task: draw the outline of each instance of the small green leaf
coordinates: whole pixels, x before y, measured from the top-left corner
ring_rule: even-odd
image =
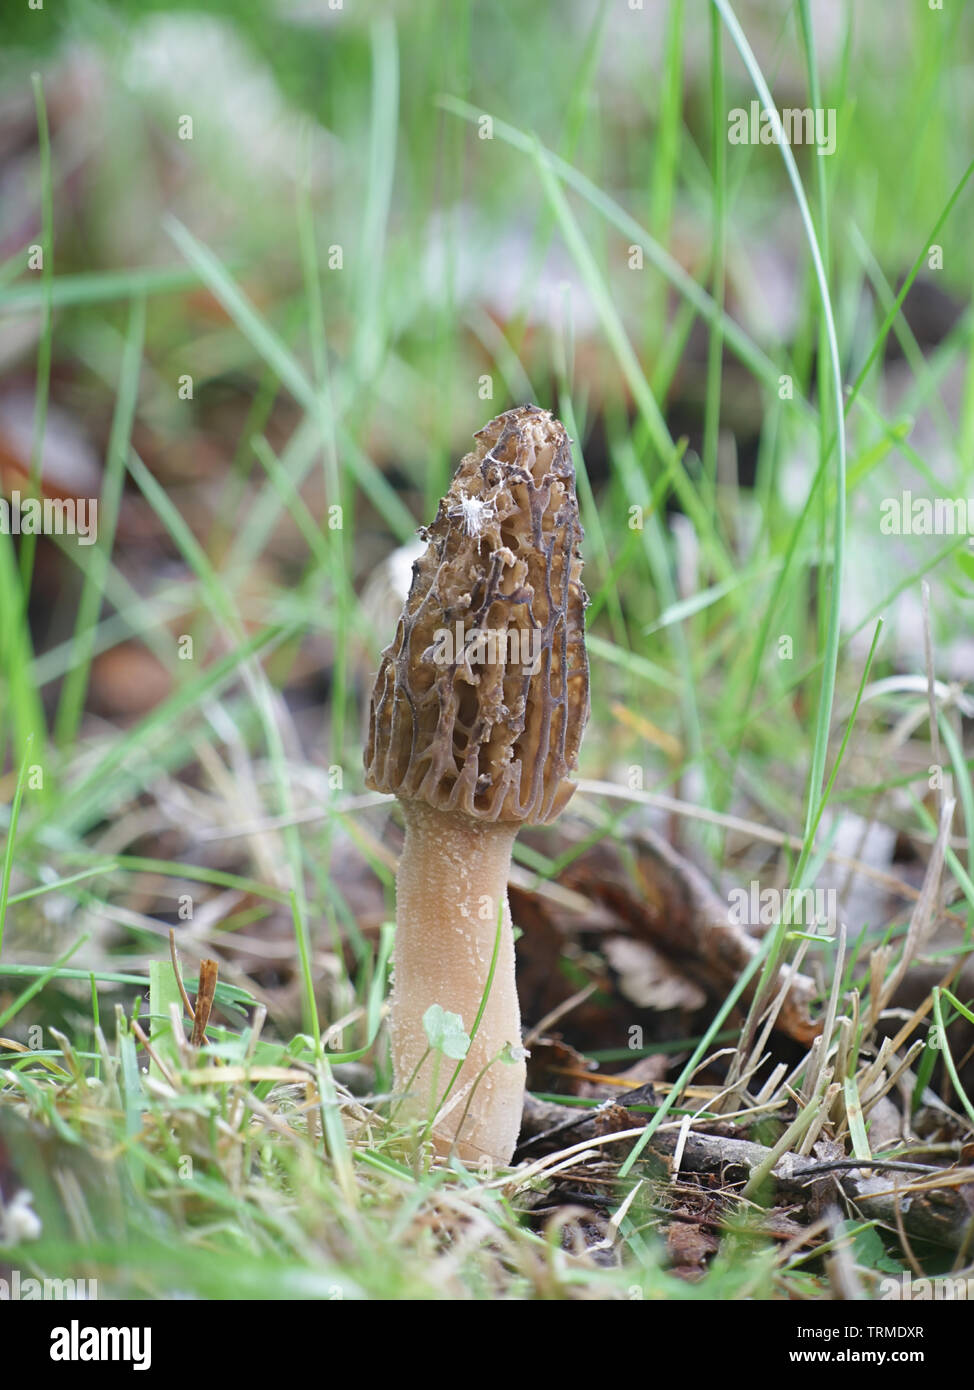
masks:
[[[440,1051],[446,1056],[455,1060],[461,1060],[466,1057],[470,1044],[470,1038],[464,1029],[462,1019],[458,1014],[447,1012],[438,1004],[432,1004],[423,1015],[423,1026],[431,1048]]]
[[[164,1060],[178,1065],[179,1057],[173,1033],[170,1012],[170,1004],[175,1003],[181,1016],[183,1007],[181,996],[171,962],[167,959],[150,961],[150,1004],[149,1008],[153,1049]],[[150,1063],[150,1073],[157,1081],[163,1078],[159,1067],[153,1059]]]
[[[527,1049],[520,1045],[507,1043],[498,1058],[503,1064],[515,1064],[523,1062],[527,1059],[530,1054]]]
[[[844,1095],[850,1136],[855,1157],[866,1162],[872,1157],[864,1121],[860,1098],[854,1077],[845,1077],[843,1083]]]
[[[974,579],[974,554],[967,550],[959,549],[956,553],[956,562],[962,573],[969,579]]]
[[[870,1224],[855,1228],[852,1222],[839,1223],[841,1227],[852,1239],[854,1256],[857,1264],[866,1268],[896,1274],[902,1273],[904,1266],[890,1257],[882,1240],[874,1226]]]

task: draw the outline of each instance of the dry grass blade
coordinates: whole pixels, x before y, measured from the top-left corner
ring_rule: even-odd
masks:
[[[868,1018],[869,1024],[872,1028],[895,994],[903,980],[911,963],[922,948],[934,925],[948,837],[955,807],[954,799],[945,799],[941,811],[937,837],[931,852],[919,898],[912,914],[899,962],[885,978],[875,993],[871,991],[870,1008]]]
[[[168,935],[171,963],[177,985],[187,1016],[195,1022],[195,1013],[184,984],[176,946],[175,933],[174,929],[170,927]]]
[[[200,962],[199,975],[199,985],[193,1018],[193,1027],[190,1041],[192,1047],[199,1047],[205,1042],[205,1032],[212,1008],[218,976],[218,966],[216,960],[204,959]]]

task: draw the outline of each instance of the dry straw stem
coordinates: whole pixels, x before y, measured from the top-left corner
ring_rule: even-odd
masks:
[[[930,856],[919,897],[911,917],[899,962],[891,972],[882,979],[890,956],[888,947],[873,954],[877,957],[877,970],[871,972],[873,983],[870,993],[869,1026],[873,1027],[901,984],[910,965],[930,935],[935,922],[940,883],[945,860],[947,841],[955,807],[954,799],[945,799],[941,811],[937,837]],[[881,981],[876,988],[878,973]]]
[[[715,811],[665,794],[631,789],[620,784],[595,779],[579,778],[577,786],[582,793],[641,804],[733,831],[767,844],[801,852],[804,842],[801,836],[777,830],[770,826],[736,815]],[[905,899],[914,900],[919,899],[920,891],[896,875],[854,857],[835,850],[825,849],[822,856],[826,861],[848,868],[849,872],[865,877]],[[967,840],[961,837],[955,837],[947,842],[955,849],[967,849]],[[924,842],[924,833],[916,831],[917,842]],[[959,915],[957,921],[967,920]]]

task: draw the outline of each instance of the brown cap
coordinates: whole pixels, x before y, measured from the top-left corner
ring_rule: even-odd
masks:
[[[557,418],[535,405],[525,405],[503,413],[477,433],[478,447],[463,459],[432,525],[420,532],[428,547],[413,566],[413,579],[393,643],[385,650],[372,695],[365,784],[374,789],[492,821],[549,822],[563,809],[575,787],[569,780],[589,711],[589,676],[584,637],[585,591],[581,584],[580,527],[569,436]]]

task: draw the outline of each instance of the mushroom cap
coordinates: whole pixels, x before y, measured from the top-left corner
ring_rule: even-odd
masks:
[[[588,600],[581,582],[580,525],[569,436],[551,412],[527,404],[500,414],[475,435],[477,447],[462,460],[432,525],[420,532],[428,547],[413,566],[413,581],[392,643],[384,652],[372,694],[365,778],[368,787],[491,822],[548,822],[559,814],[575,789],[570,779],[589,712],[589,676],[584,634],[584,609]]]

